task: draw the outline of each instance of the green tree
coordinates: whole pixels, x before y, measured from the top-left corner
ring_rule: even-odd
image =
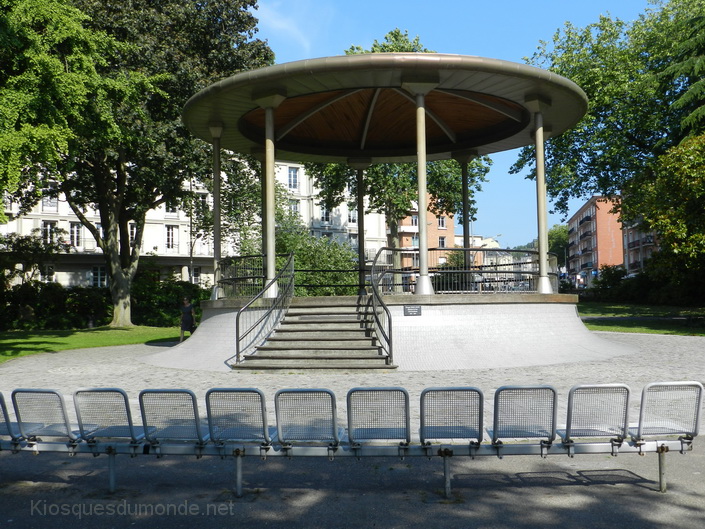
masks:
[[[27,59],[11,77],[21,98],[34,93],[48,82],[45,98],[56,106],[64,100],[64,63],[71,72],[74,45],[65,38],[69,27],[81,35],[99,35],[103,40],[84,38],[80,49],[89,51],[73,61],[88,71],[91,82],[67,87],[83,96],[82,105],[63,130],[70,130],[54,159],[41,152],[35,159],[19,158],[22,177],[32,183],[22,189],[23,206],[28,207],[43,193],[63,194],[75,214],[93,235],[107,260],[114,309],[112,326],[131,325],[131,285],[138,267],[146,212],[163,204],[178,205],[188,196],[188,180],[210,181],[210,154],[207,145],[194,139],[181,124],[180,113],[187,98],[213,81],[241,70],[272,63],[272,54],[266,44],[253,38],[257,23],[250,9],[256,7],[256,0],[230,0],[218,3],[136,0],[124,5],[88,0],[74,0],[73,4],[89,15],[90,19],[59,1],[50,2],[53,12],[37,0],[18,0],[12,3],[23,6],[24,17],[12,23],[13,35],[7,40],[16,45],[11,54],[24,53]],[[32,42],[39,42],[55,65],[50,69],[39,67],[37,87],[21,83],[21,74],[37,69]],[[55,26],[57,36],[55,44],[39,37]],[[26,31],[28,26],[37,37],[23,40],[15,37]],[[90,222],[88,212],[99,212],[100,226]],[[22,131],[26,118],[18,117],[14,128]],[[233,170],[229,182],[237,182],[237,171]],[[130,238],[130,225],[134,224],[136,237]],[[42,20],[42,27],[34,28],[38,20]],[[43,19],[36,18],[38,13],[46,13]],[[224,171],[234,168],[224,164]]]
[[[276,233],[276,243],[277,251],[282,254],[294,254],[296,274],[295,283],[296,296],[356,295],[357,290],[357,254],[349,243],[341,243],[331,238],[314,236],[304,224],[298,214],[290,211],[281,202],[276,213],[277,228]]]
[[[56,176],[56,168],[65,161],[82,130],[91,125],[91,117],[103,120],[97,133],[119,135],[117,124],[112,121],[109,111],[113,104],[127,103],[138,89],[148,93],[153,90],[142,76],[105,78],[99,72],[117,52],[117,43],[103,33],[89,30],[83,25],[87,17],[61,0],[3,0],[0,4],[0,139],[0,191],[21,195],[26,209],[41,196],[43,189],[39,178],[46,173]]]
[[[653,170],[644,176],[637,177],[626,186],[625,195],[631,198],[623,212],[624,217],[641,221],[644,226],[657,232],[660,246],[668,248],[673,258],[680,259],[687,267],[705,268],[703,256],[705,256],[705,135],[685,139],[681,144],[672,148],[653,164]]]
[[[683,33],[688,36],[677,48],[672,64],[667,67],[664,72],[664,88],[675,92],[676,96],[673,108],[686,112],[682,121],[682,128],[685,133],[696,135],[705,132],[705,14],[683,21]]]
[[[582,121],[573,129],[546,142],[546,176],[549,193],[561,211],[566,212],[569,198],[588,196],[594,193],[615,195],[636,175],[644,173],[651,162],[681,141],[687,134],[682,122],[693,110],[685,104],[679,108],[674,105],[692,80],[681,75],[664,85],[664,73],[677,57],[680,44],[691,36],[688,22],[705,11],[705,0],[672,0],[668,2],[658,1],[637,20],[631,23],[603,16],[597,22],[580,29],[568,23],[554,35],[552,43],[542,42],[534,55],[526,60],[531,64],[549,69],[574,81],[584,89],[589,99],[589,109]],[[534,148],[524,148],[512,169],[513,173],[529,167],[533,176]]]
[[[568,234],[569,229],[567,225],[556,224],[556,225],[549,229],[548,236],[548,251],[556,255],[557,259],[557,263],[560,268],[566,265],[566,257],[569,239]]]

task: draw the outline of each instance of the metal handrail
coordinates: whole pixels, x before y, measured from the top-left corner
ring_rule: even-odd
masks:
[[[244,356],[257,346],[262,344],[271,334],[283,318],[289,306],[294,288],[294,255],[290,254],[285,264],[273,279],[255,296],[239,310],[236,316],[236,354],[225,361],[226,365],[230,365],[234,358],[236,364],[241,362]],[[264,311],[252,322],[243,324],[242,320],[245,315],[257,316],[254,311]],[[274,288],[278,288],[276,296],[271,298],[266,298],[265,294]]]
[[[384,248],[378,251],[373,262],[371,270],[370,281],[372,293],[371,297],[372,301],[373,315],[373,331],[382,349],[387,355],[387,364],[393,364],[392,318],[389,310],[383,299],[379,286],[387,270],[381,269],[377,266],[378,259]],[[380,307],[385,316],[384,322],[380,318]]]

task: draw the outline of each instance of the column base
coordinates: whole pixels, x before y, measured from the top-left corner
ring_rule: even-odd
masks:
[[[428,274],[423,276],[419,276],[416,282],[414,291],[415,295],[431,295],[435,294],[432,283]]]
[[[553,294],[553,288],[551,282],[549,278],[545,276],[540,276],[538,283],[538,293],[543,294]]]

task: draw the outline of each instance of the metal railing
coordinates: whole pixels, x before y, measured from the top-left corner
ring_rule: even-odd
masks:
[[[380,287],[383,283],[388,271],[386,267],[378,267],[376,265],[380,256],[385,249],[380,249],[374,259],[370,274],[371,298],[373,322],[373,331],[380,347],[387,354],[387,364],[393,364],[393,352],[392,325],[391,314],[383,300]]]
[[[263,289],[238,311],[236,318],[236,354],[224,362],[230,366],[233,360],[237,363],[241,362],[244,356],[250,353],[265,341],[278,325],[288,309],[294,290],[294,259],[292,253],[284,265],[272,281],[265,285]],[[267,297],[275,288],[276,295]]]
[[[529,293],[538,292],[539,273],[538,252],[533,250],[518,250],[475,248],[435,248],[428,251],[428,268],[435,294],[484,294],[524,292]],[[382,248],[377,255],[373,268],[380,295],[413,294],[419,273],[419,250],[415,248]],[[558,278],[557,261],[555,255],[549,254],[549,277],[554,290],[558,292]]]
[[[220,288],[220,293],[219,297],[229,298],[240,297],[249,297],[257,295],[264,288],[265,282],[265,273],[264,268],[265,264],[263,255],[250,255],[248,256],[240,256],[224,259],[219,262],[220,278],[218,284]]]

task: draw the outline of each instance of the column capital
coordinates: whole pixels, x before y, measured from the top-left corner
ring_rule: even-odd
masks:
[[[402,79],[401,87],[412,95],[415,96],[422,95],[426,95],[438,86],[440,81],[437,75],[427,75],[425,76],[409,76]]]
[[[451,157],[455,160],[460,163],[468,163],[472,160],[478,158],[480,155],[476,149],[468,149],[470,150],[456,151],[451,153]]]
[[[347,161],[348,166],[354,169],[359,170],[364,170],[370,167],[372,163],[370,158],[349,158]]]
[[[527,109],[533,113],[544,112],[547,108],[552,106],[552,102],[550,98],[539,94],[527,94],[524,101]]]
[[[287,98],[286,91],[282,89],[276,89],[260,93],[254,94],[252,96],[252,100],[262,108],[276,108]]]
[[[221,138],[224,127],[223,123],[218,121],[213,121],[208,124],[209,129],[212,139],[219,139]]]

